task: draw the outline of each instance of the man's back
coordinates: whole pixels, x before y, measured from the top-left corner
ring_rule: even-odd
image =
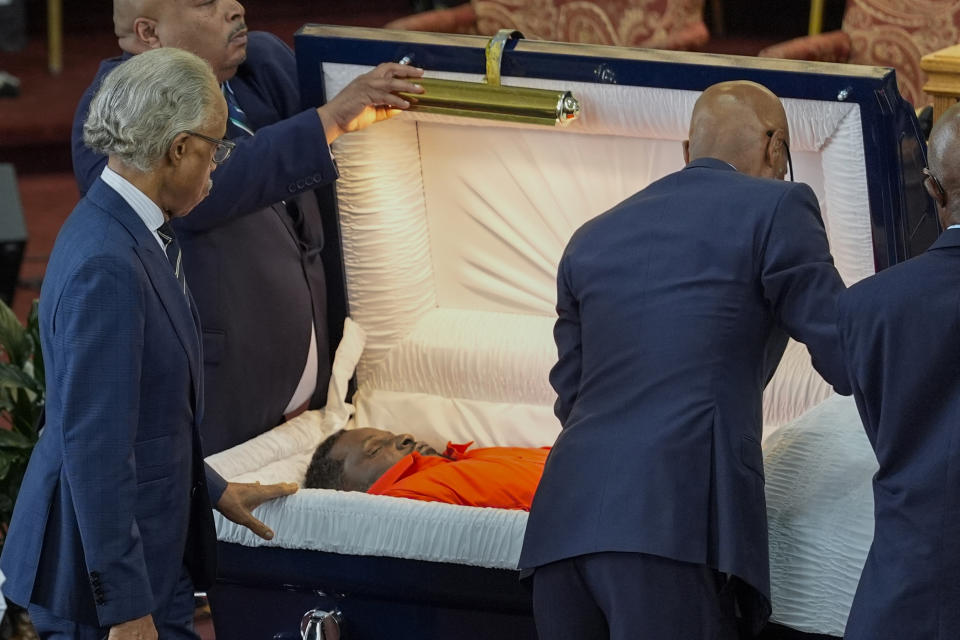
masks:
[[[855,640],[905,637],[954,638],[960,625],[959,595],[955,580],[960,567],[960,349],[960,229],[947,229],[928,252],[855,285],[841,297],[839,308],[841,334],[860,413],[881,467],[874,479],[876,534],[852,609],[846,636]]]
[[[551,454],[530,516],[521,567],[538,566],[564,558],[604,551],[633,551],[706,565],[741,578],[769,597],[761,441],[761,393],[780,359],[789,334],[810,346],[815,365],[831,382],[843,386],[833,311],[836,296],[843,285],[832,263],[815,196],[807,186],[743,176],[722,160],[702,159],[652,185],[580,229],[567,247],[558,275],[558,321],[555,330],[560,359],[550,376],[558,395],[556,410],[564,428]]]

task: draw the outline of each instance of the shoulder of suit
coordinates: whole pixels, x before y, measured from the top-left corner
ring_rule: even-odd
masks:
[[[102,60],[99,66],[93,82],[91,84],[87,89],[86,92],[91,94],[97,90],[105,76],[125,60],[124,55],[120,55]]]
[[[248,34],[247,57],[245,64],[262,64],[271,60],[278,55],[292,55],[291,49],[278,37],[272,33],[260,31],[253,31]]]
[[[905,288],[915,293],[923,289],[928,278],[923,275],[930,269],[935,269],[936,265],[930,264],[925,253],[905,261],[889,267],[852,285],[841,295],[845,302],[849,304],[860,304],[872,302],[879,304],[890,304],[893,300],[891,292],[901,290]]]
[[[140,260],[136,253],[134,240],[118,221],[94,204],[81,202],[65,222],[58,237],[50,263],[51,267],[55,265],[64,272],[71,274],[84,273],[95,273],[99,270],[114,272],[131,272],[140,270]]]

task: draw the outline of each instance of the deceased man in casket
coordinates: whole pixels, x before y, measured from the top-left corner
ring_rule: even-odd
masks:
[[[319,445],[312,458],[306,474],[305,487],[367,492],[371,494],[480,507],[529,510],[550,448],[493,447],[470,449],[472,444],[448,444],[443,454],[409,434],[396,434],[372,427],[337,431]]]

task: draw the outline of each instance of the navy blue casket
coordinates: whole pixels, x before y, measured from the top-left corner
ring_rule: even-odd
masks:
[[[447,441],[474,441],[479,446],[540,446],[552,444],[558,430],[547,373],[556,355],[552,340],[556,265],[569,236],[579,225],[682,164],[681,146],[698,92],[719,81],[745,79],[761,82],[782,97],[788,116],[796,179],[810,184],[818,196],[838,269],[848,284],[925,250],[940,230],[920,180],[926,152],[912,108],[898,95],[892,69],[517,40],[508,42],[501,66],[503,84],[572,91],[582,104],[582,117],[563,129],[411,112],[340,139],[332,147],[341,177],[327,196],[336,214],[325,221],[332,329],[346,325],[327,411],[308,414],[209,460],[231,480],[300,481],[313,448],[332,431],[352,424],[410,431],[440,447]],[[257,512],[278,534],[267,544],[219,518],[220,579],[210,594],[218,638],[299,637],[300,618],[308,609],[341,609],[346,640],[393,638],[535,638],[528,593],[520,586],[515,568],[526,514],[306,489]],[[836,397],[814,371],[804,348],[792,342],[764,398],[774,620],[773,638],[840,636],[872,532],[870,482],[874,463],[851,402]],[[486,38],[310,25],[295,36],[304,105],[321,104],[357,76],[383,61],[408,59],[435,78],[481,81],[484,71]],[[355,373],[356,389],[351,405],[344,404],[346,381]],[[841,527],[828,527],[833,511],[844,513]]]

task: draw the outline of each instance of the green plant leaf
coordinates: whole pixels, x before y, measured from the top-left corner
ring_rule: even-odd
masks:
[[[26,329],[19,321],[9,306],[0,301],[0,345],[7,354],[11,363],[21,368],[30,357],[32,344]]]
[[[36,442],[16,431],[5,429],[0,429],[0,455],[4,454],[3,450],[31,450]],[[15,455],[20,455],[18,451]]]
[[[10,363],[0,363],[0,386],[6,387],[12,389],[24,389],[39,397],[42,394],[43,390],[37,380],[17,366]]]
[[[4,455],[3,452],[0,452],[0,480],[5,479],[10,470],[13,463],[13,457],[9,455]]]
[[[27,320],[26,328],[32,343],[32,351],[34,371],[33,376],[45,392],[45,368],[41,345],[39,322],[38,299],[34,299]]]
[[[38,436],[37,432],[38,420],[43,406],[36,402],[36,395],[32,399],[29,394],[21,389],[16,395],[16,401],[13,408],[9,413],[12,424],[15,430],[35,443]]]

